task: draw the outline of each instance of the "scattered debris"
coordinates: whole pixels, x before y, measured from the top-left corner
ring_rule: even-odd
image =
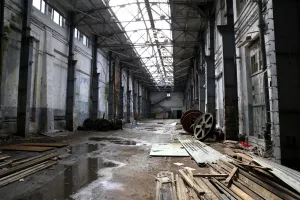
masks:
[[[83,125],[84,126],[80,126],[76,129],[81,130],[88,131],[93,130],[102,131],[117,130],[122,129],[123,124],[123,120],[118,119],[116,120],[109,120],[102,118],[95,120],[95,121],[89,118],[88,118],[84,120]]]
[[[181,163],[172,163],[175,165],[179,166],[183,166],[185,164]]]
[[[60,154],[56,152],[53,152],[49,153],[43,154],[29,158],[10,160],[5,166],[5,170],[1,170],[0,173],[0,187],[2,187],[13,182],[17,181],[24,182],[24,177],[25,177],[52,166],[58,163],[55,159],[55,158]]]

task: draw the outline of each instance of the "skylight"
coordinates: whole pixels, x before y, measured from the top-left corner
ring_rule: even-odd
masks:
[[[171,19],[169,0],[112,0],[106,1],[106,5],[111,7],[112,11],[120,23],[121,27],[126,33],[129,39],[129,43],[133,44],[135,50],[140,57],[142,62],[157,84],[159,86],[173,86],[174,82],[173,75],[173,49],[172,42]]]

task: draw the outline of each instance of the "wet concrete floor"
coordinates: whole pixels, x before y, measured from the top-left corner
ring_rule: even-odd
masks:
[[[51,168],[41,171],[29,177],[25,177],[23,181],[16,182],[1,188],[0,189],[1,199],[50,200],[70,199],[79,200],[104,200],[108,199],[123,200],[155,200],[155,177],[158,172],[163,171],[171,171],[176,172],[181,168],[186,166],[201,170],[189,157],[178,158],[172,157],[150,157],[149,155],[152,143],[167,143],[171,141],[175,141],[178,137],[178,133],[183,131],[176,124],[177,120],[149,120],[142,121],[136,125],[127,125],[123,130],[106,132],[76,132],[77,138],[68,138],[67,142],[71,145],[58,150],[61,154],[59,163]],[[178,166],[173,164],[177,162],[183,163],[185,166]]]

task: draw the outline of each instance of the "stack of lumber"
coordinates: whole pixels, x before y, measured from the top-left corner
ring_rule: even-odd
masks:
[[[63,147],[68,146],[68,144],[60,143],[23,143],[21,144],[9,145],[5,146],[1,146],[0,148],[1,150],[12,151],[19,151],[36,152],[43,152],[47,151],[52,150],[56,147],[56,148],[60,148]]]
[[[41,170],[45,169],[54,165],[57,164],[57,156],[60,154],[55,151],[51,152],[32,157],[24,157],[26,158],[17,159],[3,160],[0,164],[0,176],[0,187],[2,187],[13,182],[18,181],[22,179],[27,176],[31,175]],[[2,153],[1,155],[0,153],[0,158],[3,157]],[[10,156],[7,157],[10,158]]]
[[[164,172],[164,174],[159,174],[157,181],[157,200],[162,200],[169,199],[175,200],[214,199],[226,200],[230,199],[245,200],[255,200],[264,199],[268,200],[273,199],[278,200],[283,199],[285,200],[300,199],[300,195],[298,191],[271,173],[271,169],[267,167],[260,165],[253,160],[251,156],[241,153],[236,153],[227,149],[225,152],[233,157],[226,159],[220,159],[215,163],[209,163],[205,165],[208,169],[209,173],[194,173],[190,170],[179,170],[177,175],[170,172]]]

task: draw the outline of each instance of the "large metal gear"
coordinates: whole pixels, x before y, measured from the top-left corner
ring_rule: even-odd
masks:
[[[198,110],[190,110],[185,113],[184,114],[181,118],[181,123],[183,127],[184,130],[189,133],[193,134],[193,125],[194,123],[197,119],[199,117],[204,113]]]
[[[204,114],[197,118],[194,124],[193,129],[194,137],[199,140],[202,141],[206,139],[212,131],[214,128],[214,124],[215,126],[213,115],[209,113],[204,113]]]

